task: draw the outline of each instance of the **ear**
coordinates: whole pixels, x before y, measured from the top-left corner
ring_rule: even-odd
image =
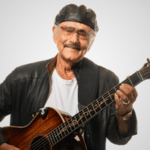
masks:
[[[89,51],[93,43],[95,38],[94,37],[89,41],[89,45],[87,51]]]
[[[52,29],[53,33],[53,39],[55,43],[57,43],[56,32],[56,27],[54,25]]]

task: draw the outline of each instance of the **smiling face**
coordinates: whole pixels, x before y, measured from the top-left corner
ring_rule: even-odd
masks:
[[[68,62],[75,63],[76,63],[82,59],[86,53],[90,48],[94,40],[94,31],[88,26],[84,24],[76,22],[70,21],[65,21],[67,22],[63,22],[58,25],[53,27],[53,39],[57,46],[59,51],[58,55],[64,60]]]

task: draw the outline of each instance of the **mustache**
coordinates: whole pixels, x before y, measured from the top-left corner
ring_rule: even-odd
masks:
[[[81,48],[79,44],[75,43],[66,43],[65,42],[64,47],[73,48],[74,49],[81,50]]]

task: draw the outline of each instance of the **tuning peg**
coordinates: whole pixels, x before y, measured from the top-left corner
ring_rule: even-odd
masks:
[[[149,58],[147,58],[148,64],[147,62],[147,67],[150,67],[150,62]]]

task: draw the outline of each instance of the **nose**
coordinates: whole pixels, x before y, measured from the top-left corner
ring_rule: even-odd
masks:
[[[79,41],[79,37],[77,33],[78,32],[74,32],[70,38],[70,41],[74,43],[78,43]]]

